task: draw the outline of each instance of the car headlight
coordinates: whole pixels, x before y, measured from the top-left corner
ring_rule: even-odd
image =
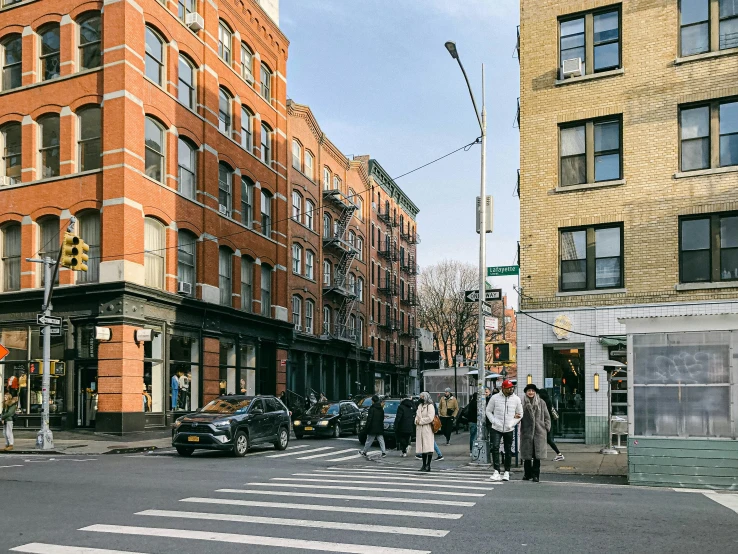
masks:
[[[175,420],[174,427],[175,429],[180,427],[182,423],[181,421],[177,420],[176,422]]]
[[[320,426],[328,426],[330,422],[329,420],[322,420],[317,424]]]
[[[301,426],[302,424],[303,423],[299,420],[295,420],[293,423],[294,426]]]
[[[230,420],[225,420],[223,421],[217,421],[212,424],[216,427],[228,427],[231,425],[232,421]]]

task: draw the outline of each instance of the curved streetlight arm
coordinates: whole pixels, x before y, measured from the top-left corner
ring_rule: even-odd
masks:
[[[456,59],[460,67],[466,82],[470,95],[473,105],[476,117],[477,117],[478,123],[483,134],[485,133],[485,131],[476,102],[475,97],[466,72],[460,58],[457,53]]]

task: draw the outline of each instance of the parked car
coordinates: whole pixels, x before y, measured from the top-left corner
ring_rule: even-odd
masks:
[[[306,435],[315,435],[339,437],[344,433],[358,433],[361,419],[361,412],[353,401],[338,401],[336,402],[319,402],[309,408],[301,418],[294,421],[293,425],[295,436],[299,439]]]
[[[400,399],[389,399],[383,401],[384,414],[384,437],[385,443],[388,448],[394,448],[396,445],[396,440],[394,424],[398,408],[402,400]],[[364,445],[367,438],[367,434],[365,430],[367,415],[362,413],[362,418],[358,435],[359,442]],[[415,439],[414,432],[411,435],[411,441]]]
[[[362,396],[359,400],[355,402],[361,411],[363,419],[365,419],[368,412],[369,407],[373,404],[372,403],[373,394],[368,396]],[[378,395],[381,401],[385,401],[390,398],[385,395]]]
[[[277,397],[266,395],[249,396],[243,395],[225,395],[217,398],[192,414],[180,417],[174,423],[172,433],[172,444],[180,455],[189,456],[197,449],[230,451],[237,456],[244,456],[252,445],[270,443],[278,450],[285,450],[289,444],[290,418],[288,410]]]

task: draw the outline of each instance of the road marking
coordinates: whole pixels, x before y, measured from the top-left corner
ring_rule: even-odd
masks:
[[[266,457],[272,458],[277,457],[275,458],[304,454],[314,452],[329,450],[333,450],[335,447],[323,447],[309,450],[302,450],[298,452],[290,452],[279,454],[271,455]]]
[[[353,470],[341,472],[329,471],[318,471],[308,474],[299,473],[291,474],[297,476],[328,477],[347,477],[359,479],[380,479],[407,482],[415,482],[434,483],[438,482],[452,484],[458,484],[462,488],[470,488],[462,485],[471,484],[477,484],[490,485],[490,480],[450,480],[428,479],[420,475],[404,475],[387,473],[367,474],[354,474]],[[490,487],[485,488],[487,491]]]
[[[406,493],[431,493],[436,495],[449,496],[462,496],[485,497],[484,493],[458,492],[436,491],[417,491],[410,489],[396,489],[390,488],[342,486],[315,484],[317,485],[284,483],[277,483],[269,482],[265,483],[259,482],[250,482],[245,485],[257,486],[299,488],[308,488],[330,490],[346,490],[365,491]]]
[[[357,454],[352,455],[344,457],[331,459],[325,461],[332,462],[338,462],[361,457],[361,455],[357,453]],[[355,449],[350,449],[353,450]]]
[[[342,450],[334,452],[330,452],[326,453],[310,455],[311,456],[299,457],[296,459],[300,460],[305,460],[323,457],[346,453],[352,451],[357,450],[352,448],[350,449]]]
[[[369,508],[350,506],[315,505],[307,504],[300,504],[241,500],[191,497],[180,500],[182,502],[204,503],[209,504],[243,506],[260,507],[284,509],[309,510],[350,513],[356,513],[380,515],[393,515],[409,517],[417,517],[443,519],[460,519],[463,514],[432,512],[423,511],[425,512],[401,510]]]
[[[272,478],[271,481],[292,481],[305,482],[328,483],[340,483],[374,485],[393,485],[398,486],[407,483],[407,479],[404,483],[399,483],[391,481],[380,481],[374,480],[370,477],[363,478],[366,480],[325,479],[320,479],[304,478],[300,479],[296,478],[287,477],[285,478]],[[493,487],[484,487],[457,485],[448,485],[440,483],[417,482],[413,481],[412,486],[419,487],[428,487],[441,488],[458,489],[482,491],[489,491]],[[308,473],[297,473],[292,475],[310,477],[315,475]],[[351,475],[344,475],[340,474],[336,477],[355,477]]]
[[[31,543],[24,545],[9,549],[11,551],[32,554],[145,554],[138,552],[126,551],[80,547],[76,547],[57,545],[42,543]]]
[[[738,494],[729,494],[707,493],[705,496],[731,510],[738,514]]]
[[[19,467],[23,467],[23,465],[21,464],[17,464],[15,465],[10,465],[0,466],[0,468],[10,468]]]
[[[473,476],[465,477],[463,476],[437,472],[438,473],[422,474],[416,469],[373,469],[351,468],[351,472],[355,474],[382,475],[404,476],[433,480],[442,480],[468,482],[474,482],[469,479],[487,480],[492,474],[481,474],[477,476]],[[317,470],[323,473],[346,472],[346,467],[334,467],[325,469]]]
[[[247,452],[246,457],[251,456],[259,455],[271,452],[274,452],[274,449],[267,449],[248,453]],[[306,444],[300,444],[302,445],[289,446],[284,450],[288,451],[306,448],[310,446]],[[299,454],[303,452],[293,452],[295,454]],[[274,457],[272,456],[266,456],[269,457]]]
[[[394,534],[442,537],[446,536],[450,531],[432,529],[349,523],[330,521],[309,520],[255,516],[231,514],[162,510],[146,510],[135,514],[136,515],[179,518],[237,522],[312,528],[335,529]]]
[[[242,494],[257,494],[261,496],[276,496],[299,497],[331,499],[339,499],[353,502],[358,501],[383,502],[438,505],[438,501],[434,499],[420,499],[404,497],[388,497],[368,496],[329,494],[289,491],[291,492],[242,489],[219,489],[215,492]],[[477,504],[474,502],[469,502],[445,500],[442,502],[446,506],[473,507]]]
[[[336,437],[337,440],[350,441],[357,442],[358,444],[358,440],[357,438],[343,437]]]

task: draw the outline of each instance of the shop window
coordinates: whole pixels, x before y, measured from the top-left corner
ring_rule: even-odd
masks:
[[[22,86],[22,40],[21,35],[12,35],[1,43],[2,49],[2,91],[10,90]]]
[[[194,63],[184,55],[180,55],[178,66],[178,101],[192,110],[196,110],[196,68]]]
[[[102,160],[101,141],[101,110],[99,106],[90,106],[77,111],[79,139],[78,141],[79,171],[87,171],[100,169]]]
[[[40,67],[40,76],[42,81],[54,79],[60,76],[60,28],[58,24],[54,24],[46,27],[39,32],[40,40],[40,53],[39,57]]]
[[[76,272],[77,280],[78,283],[95,283],[99,281],[99,275],[101,251],[101,221],[100,212],[89,210],[79,216],[79,235],[88,245],[90,249],[88,253],[89,258],[87,263],[88,269],[86,272]]]
[[[164,41],[157,32],[147,26],[145,30],[145,76],[162,88],[164,85],[165,68],[164,61]]]
[[[196,174],[196,160],[197,148],[188,140],[179,137],[178,142],[178,191],[184,196],[194,200],[196,197],[197,181]]]
[[[255,184],[249,177],[242,177],[241,181],[242,185],[241,196],[241,223],[250,228],[253,226],[253,205]]]
[[[42,413],[42,405],[43,389],[42,385],[44,368],[42,363],[37,360],[43,359],[43,336],[39,329],[32,328],[30,334],[30,360],[28,367],[27,391],[19,391],[19,397],[24,396],[20,401],[25,413],[38,414]],[[50,361],[58,360],[58,362],[51,365],[49,396],[49,410],[51,414],[66,412],[66,387],[65,336],[51,337]],[[22,381],[19,378],[19,386]]]
[[[59,115],[55,114],[51,114],[42,117],[38,119],[38,123],[40,136],[40,146],[39,151],[41,171],[42,178],[54,177],[60,175],[60,122]]]
[[[177,387],[176,401],[170,401],[169,406],[172,410],[172,404],[176,405],[175,410],[186,411],[193,411],[200,407],[200,376],[199,353],[199,339],[194,335],[175,331],[170,339],[169,374],[170,392],[174,384],[173,379],[177,380]]]
[[[253,277],[254,261],[250,258],[243,256],[241,266],[241,309],[247,312],[252,312],[253,292]]]
[[[230,394],[236,394],[236,351],[234,341],[227,339],[221,339],[219,351],[219,392],[221,395]]]
[[[163,355],[163,340],[161,329],[154,329],[152,335],[152,340],[144,342],[144,373],[142,403],[142,411],[147,412],[160,413],[164,413],[164,399],[165,391]],[[172,406],[171,390],[170,393],[170,401],[169,406]]]
[[[144,257],[145,285],[151,287],[164,290],[164,277],[165,263],[165,229],[163,224],[154,218],[146,217],[144,225]]]
[[[101,32],[102,28],[101,21],[101,16],[98,11],[82,17],[78,22],[79,30],[79,67],[83,70],[100,67],[101,63]]]
[[[256,344],[249,342],[241,343],[240,351],[239,366],[239,393],[242,394],[252,396],[256,394]]]

